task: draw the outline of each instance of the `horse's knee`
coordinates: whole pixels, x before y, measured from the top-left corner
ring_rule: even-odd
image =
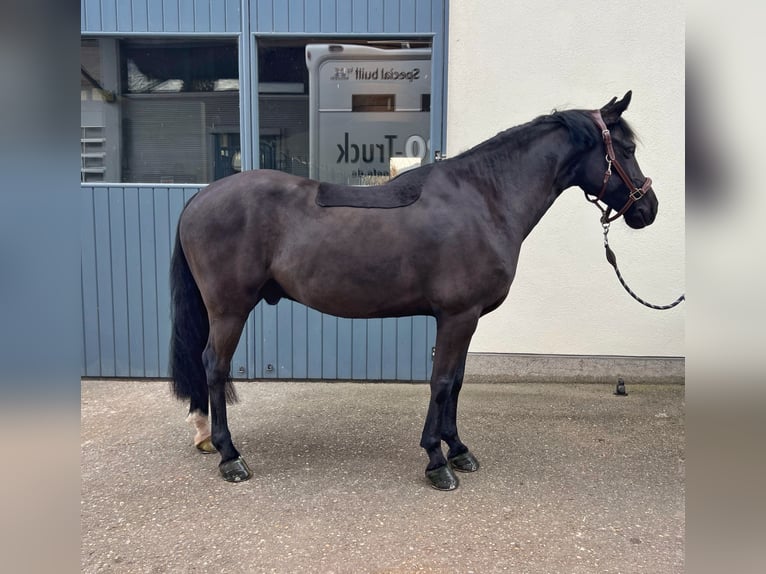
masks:
[[[439,377],[431,382],[430,389],[431,387],[431,400],[440,405],[445,404],[449,399],[452,393],[453,385],[452,379],[448,377]]]

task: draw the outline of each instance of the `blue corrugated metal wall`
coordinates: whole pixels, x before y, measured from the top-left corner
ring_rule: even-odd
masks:
[[[154,32],[161,33],[212,32],[221,33],[241,31],[241,0],[81,0],[81,30],[86,33],[113,32],[140,33]]]
[[[82,186],[82,221],[83,375],[98,377],[164,377],[167,372],[169,329],[168,269],[176,222],[184,204],[200,186],[103,184]],[[256,37],[305,34],[339,37],[353,34],[394,36],[416,34],[433,38],[432,149],[443,149],[447,0],[196,0],[81,0],[81,23],[83,35],[154,36],[188,34],[238,35],[240,42],[240,113],[243,169],[256,168],[257,108]],[[424,380],[431,375],[431,348],[435,340],[435,320],[423,317],[365,320],[348,320],[325,315],[287,300],[275,306],[259,304],[249,318],[232,365],[233,375],[239,378],[391,379]]]

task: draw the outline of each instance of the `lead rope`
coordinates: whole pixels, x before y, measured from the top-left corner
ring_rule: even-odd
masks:
[[[609,223],[602,223],[604,238],[604,243],[606,258],[608,262],[612,265],[621,284],[628,293],[637,301],[647,307],[658,310],[665,310],[670,309],[676,306],[680,303],[685,300],[685,294],[680,295],[676,300],[669,304],[665,305],[654,305],[644,300],[635,294],[626,283],[621,274],[617,265],[616,255],[610,247],[608,241]]]

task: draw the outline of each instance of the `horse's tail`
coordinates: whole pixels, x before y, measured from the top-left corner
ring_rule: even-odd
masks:
[[[170,268],[171,310],[171,333],[169,367],[172,393],[179,399],[191,399],[192,405],[202,405],[207,406],[208,398],[206,374],[202,358],[202,354],[207,342],[209,331],[208,316],[199,289],[191,272],[181,243],[179,230],[177,230]]]
[[[192,407],[201,408],[207,414],[208,396],[207,378],[202,356],[209,336],[209,326],[208,315],[199,289],[189,267],[187,259],[180,241],[179,228],[177,230],[170,268],[171,312],[171,333],[169,367],[172,393],[179,399],[190,399]],[[231,381],[227,380],[225,384],[225,395],[228,403],[237,401],[236,393]]]

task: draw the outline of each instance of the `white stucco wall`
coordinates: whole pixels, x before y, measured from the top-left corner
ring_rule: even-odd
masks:
[[[633,5],[590,0],[575,2],[553,1],[451,0],[449,22],[447,156],[455,155],[504,129],[557,109],[600,107],[613,97],[633,90],[632,104],[624,115],[641,138],[636,154],[645,175],[651,176],[660,204],[656,223],[642,230],[631,230],[620,220],[613,223],[609,238],[626,281],[643,298],[661,305],[673,301],[684,289],[684,4],[654,0]],[[656,311],[639,305],[623,290],[605,259],[598,210],[585,201],[579,188],[567,189],[525,241],[511,294],[500,308],[480,321],[470,352],[684,357],[684,303],[670,311]]]

